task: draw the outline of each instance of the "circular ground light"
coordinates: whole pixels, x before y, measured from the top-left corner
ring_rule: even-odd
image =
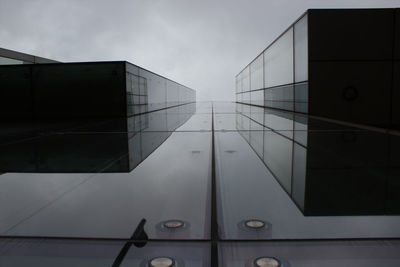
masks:
[[[260,220],[252,219],[253,220],[249,220],[245,221],[244,225],[248,228],[253,229],[260,229],[264,228],[266,224],[264,224],[266,223]]]
[[[170,267],[174,266],[174,260],[168,257],[158,257],[153,259],[149,262],[149,266],[152,267]]]
[[[180,228],[184,226],[184,222],[179,220],[168,220],[163,223],[163,227],[170,229],[175,229]]]
[[[254,262],[254,265],[258,267],[279,267],[281,266],[280,262],[276,259],[272,257],[259,257],[261,258],[257,258]]]

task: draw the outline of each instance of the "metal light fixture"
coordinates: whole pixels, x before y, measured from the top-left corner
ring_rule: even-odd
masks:
[[[257,267],[280,267],[281,265],[280,261],[273,257],[261,257],[254,260],[254,265]]]
[[[163,223],[163,227],[170,229],[176,229],[180,228],[184,226],[184,222],[180,220],[169,220],[164,222]]]
[[[249,220],[245,221],[244,225],[248,228],[253,229],[260,229],[264,228],[266,224],[265,223],[265,222],[260,220],[254,219]]]
[[[175,266],[174,261],[172,258],[166,257],[156,257],[149,261],[149,267],[171,267]]]

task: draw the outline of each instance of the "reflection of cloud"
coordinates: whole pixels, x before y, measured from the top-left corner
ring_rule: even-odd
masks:
[[[275,1],[255,0],[250,2],[246,0],[222,0],[218,1],[208,0],[198,1],[176,0],[163,1],[129,0],[112,1],[98,0],[94,1],[68,0],[53,1],[49,0],[1,0],[0,5],[0,47],[7,48],[63,61],[126,60],[182,83],[197,90],[199,100],[211,99],[218,100],[234,100],[234,77],[241,69],[308,8],[315,7],[372,7],[395,6],[399,4],[398,0],[377,1],[373,0],[304,0],[300,1],[286,0]]]

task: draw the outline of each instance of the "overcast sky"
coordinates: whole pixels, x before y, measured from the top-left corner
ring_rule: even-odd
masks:
[[[196,0],[45,0],[0,0],[0,47],[45,57],[65,62],[73,61],[126,60],[197,90],[197,100],[234,100],[234,76],[293,22],[309,8],[328,7],[400,7],[400,0]]]

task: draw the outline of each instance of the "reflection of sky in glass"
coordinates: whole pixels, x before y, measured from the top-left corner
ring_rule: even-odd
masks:
[[[0,228],[1,236],[99,238],[128,240],[132,238],[144,238],[149,240],[114,243],[110,241],[89,241],[107,251],[98,266],[123,257],[121,267],[129,263],[141,264],[158,256],[172,256],[176,260],[198,266],[210,266],[211,240],[246,240],[368,238],[390,238],[399,236],[398,225],[400,221],[396,213],[396,200],[381,194],[377,186],[368,195],[371,203],[387,203],[383,205],[352,205],[365,195],[359,193],[370,189],[376,181],[392,182],[390,175],[395,175],[397,158],[396,153],[397,137],[312,119],[307,116],[233,103],[215,102],[190,104],[132,117],[127,121],[130,132],[116,132],[111,129],[115,122],[82,125],[73,131],[63,132],[58,130],[49,135],[31,136],[20,134],[10,136],[3,130],[1,134],[2,140],[1,166],[15,169],[2,171],[0,182],[1,198],[7,201],[0,201]],[[220,260],[233,266],[243,266],[247,259],[270,249],[271,243],[220,243]],[[95,256],[84,242],[59,241],[58,246],[68,246],[70,258],[91,259]],[[23,247],[16,249],[11,240],[1,239],[7,248],[4,259],[10,260],[10,252],[20,255],[24,252]],[[346,242],[326,243],[327,248],[333,249],[331,257],[340,257]],[[158,254],[166,249],[167,240],[199,240],[185,245],[176,242],[166,254]],[[288,255],[272,249],[277,260],[297,262]],[[289,242],[286,246],[307,251],[314,244],[296,245]],[[219,235],[214,239],[211,232],[213,223],[218,223]],[[183,227],[167,228],[166,222],[179,221]],[[212,179],[216,181],[216,202],[212,201]],[[30,255],[43,254],[43,250],[34,249]],[[362,254],[368,252],[363,248],[352,248]],[[53,258],[55,254],[51,250],[44,257]],[[379,243],[371,243],[372,248],[381,249]],[[262,227],[247,227],[256,221]],[[84,256],[77,256],[77,250],[86,251]],[[359,183],[357,173],[362,175],[364,183]],[[243,251],[229,256],[232,249]],[[24,240],[23,246],[36,246]],[[383,144],[393,144],[382,150]],[[256,252],[246,251],[249,246]],[[53,241],[47,241],[44,245],[51,245]],[[343,179],[349,182],[343,187]],[[159,243],[150,240],[166,240]],[[81,171],[67,170],[72,167]],[[322,197],[319,192],[327,190]],[[396,248],[397,244],[393,243],[390,247]],[[212,215],[216,207],[216,216]]]

